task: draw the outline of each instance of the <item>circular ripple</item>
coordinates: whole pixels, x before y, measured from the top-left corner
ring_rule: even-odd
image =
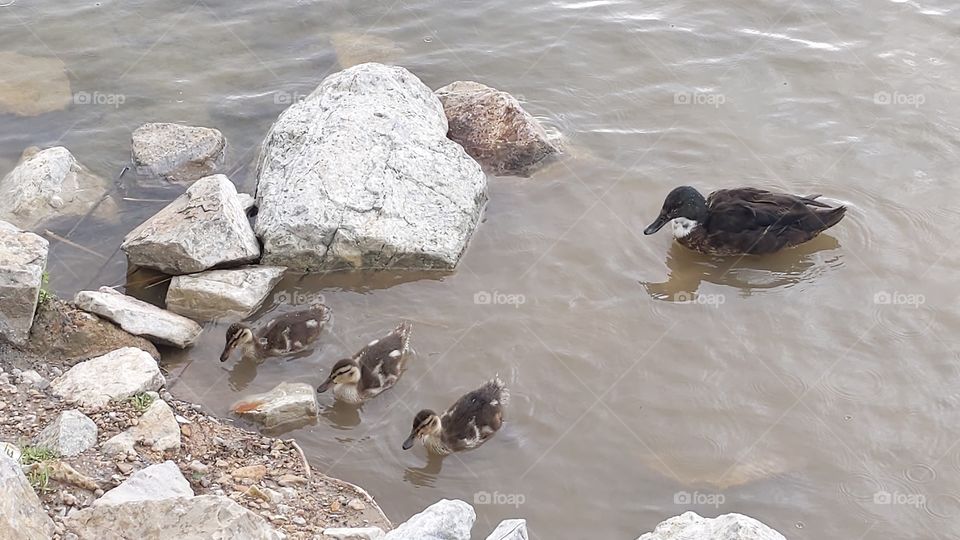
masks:
[[[839,487],[840,494],[847,499],[861,503],[872,503],[876,493],[883,491],[883,486],[879,480],[865,473],[854,473],[844,480],[840,482]]]
[[[845,370],[840,366],[828,375],[822,384],[826,391],[843,399],[857,403],[868,402],[876,402],[884,393],[885,382],[882,375],[877,371],[866,369],[852,370]]]
[[[960,497],[952,494],[935,494],[928,497],[924,505],[923,505],[928,514],[946,520],[952,520],[960,516]]]
[[[925,304],[918,305],[908,304],[884,304],[878,303],[874,312],[874,320],[885,332],[900,338],[913,338],[926,335],[937,316],[936,310],[930,306]],[[896,291],[882,291],[875,294],[874,302],[886,302],[889,298],[889,302],[912,302],[911,298],[917,299],[918,293],[903,293]]]
[[[936,477],[936,471],[930,466],[923,464],[916,464],[905,469],[904,474],[907,480],[917,483],[927,483],[933,481]]]

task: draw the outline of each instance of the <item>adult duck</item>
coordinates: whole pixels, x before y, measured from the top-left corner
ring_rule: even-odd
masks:
[[[674,236],[680,244],[692,250],[711,255],[725,256],[750,254],[755,255],[768,254],[809,241],[825,230],[835,225],[845,216],[845,206],[833,207],[816,200],[821,195],[799,196],[747,187],[714,191],[706,198],[692,186],[680,186],[669,193],[656,220],[643,231],[645,235],[654,234],[671,221]]]
[[[420,440],[428,451],[441,456],[478,447],[491,438],[502,426],[504,409],[509,401],[510,394],[504,383],[498,376],[478,388],[466,394],[456,401],[442,416],[429,409],[422,410],[415,416],[411,433],[401,447],[405,450],[411,449],[415,440]]]

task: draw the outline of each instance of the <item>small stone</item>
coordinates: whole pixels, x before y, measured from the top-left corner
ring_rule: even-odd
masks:
[[[133,466],[128,463],[123,462],[119,462],[115,464],[117,468],[122,474],[129,475],[133,470]]]
[[[281,486],[286,487],[293,487],[307,484],[308,480],[300,476],[287,474],[281,476],[277,479],[277,483]]]
[[[338,501],[334,501],[330,506],[330,511],[334,513],[340,512],[341,508],[341,503]]]
[[[71,507],[76,506],[78,501],[75,496],[68,492],[64,491],[61,495],[61,499],[64,504]]]
[[[221,459],[219,459],[215,462],[215,466],[222,468],[226,467],[230,464],[225,460]]]
[[[357,498],[354,498],[348,502],[347,506],[351,509],[357,511],[362,511],[366,509],[366,506],[364,502]]]
[[[267,471],[266,466],[259,464],[239,468],[233,471],[232,476],[238,479],[250,479],[255,481],[259,481],[266,475]]]
[[[295,516],[290,520],[294,523],[301,526],[306,525],[306,521],[303,517],[297,516]]]
[[[194,460],[195,461],[191,461],[188,467],[190,470],[201,474],[205,474],[209,471],[210,467],[209,466],[198,461]]]

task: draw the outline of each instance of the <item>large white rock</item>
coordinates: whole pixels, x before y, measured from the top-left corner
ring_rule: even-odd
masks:
[[[189,319],[135,298],[123,294],[109,287],[102,287],[97,291],[79,291],[73,301],[79,308],[112,321],[131,334],[142,336],[153,342],[184,348],[191,346],[198,338],[203,329],[196,323]]]
[[[226,497],[203,495],[187,498],[169,498],[158,500],[137,501],[118,504],[101,504],[70,513],[65,520],[65,526],[82,540],[169,540],[231,540],[235,539],[254,540],[279,540],[284,537],[271,528],[264,519]]]
[[[283,112],[264,140],[259,161],[257,196],[259,212],[255,227],[264,244],[263,262],[305,271],[356,268],[453,268],[466,248],[487,197],[486,178],[479,165],[447,137],[447,122],[440,101],[418,78],[403,68],[364,63],[327,77],[315,91]]]
[[[323,530],[323,537],[338,540],[380,540],[384,538],[385,534],[383,530],[378,527],[365,527],[361,528],[328,528]]]
[[[240,416],[262,424],[265,428],[270,429],[301,424],[312,421],[318,415],[318,406],[315,395],[315,390],[311,385],[304,383],[282,383],[266,393],[251,395],[236,403],[232,408],[233,412]]]
[[[7,222],[0,220],[0,339],[4,339],[18,345],[24,345],[28,339],[37,305],[39,293],[42,283],[42,277],[46,267],[49,244],[44,238],[22,230]]]
[[[34,438],[34,446],[44,447],[54,451],[60,456],[75,456],[92,447],[97,443],[98,427],[91,419],[78,410],[65,410],[57,418]]]
[[[189,483],[184,477],[175,463],[170,460],[159,464],[152,465],[136,472],[116,487],[107,492],[93,503],[94,506],[103,505],[115,505],[129,502],[159,500],[181,497],[193,497],[194,493]]]
[[[244,208],[233,183],[225,175],[214,175],[200,179],[166,207],[129,233],[121,245],[131,264],[155,269],[168,274],[176,275],[200,272],[216,266],[238,265],[256,260],[260,253],[259,244],[246,216]]]
[[[427,508],[393,530],[386,534],[385,540],[469,540],[471,536],[471,530],[476,519],[476,514],[471,505],[459,500],[451,500],[443,499]]]
[[[53,537],[55,526],[53,522],[42,507],[38,498],[18,463],[10,459],[0,458],[0,538],[6,539],[41,540],[47,540]]]
[[[166,298],[166,309],[195,320],[204,321],[223,319],[244,319],[256,311],[283,276],[285,268],[273,266],[252,266],[227,270],[213,270],[201,273],[174,277],[171,281]]]
[[[659,524],[654,531],[640,536],[637,540],[687,540],[691,539],[704,540],[786,540],[783,535],[760,522],[745,515],[733,513],[722,515],[715,518],[704,518],[693,512],[687,512],[669,519]]]
[[[58,58],[28,56],[9,51],[2,51],[0,55],[0,73],[4,74],[0,79],[0,113],[12,113],[23,116],[33,116],[62,109],[71,103],[72,98],[70,82],[63,61]]]
[[[502,521],[492,533],[488,535],[487,540],[528,540],[528,533],[525,519],[509,519]]]
[[[92,173],[80,164],[65,147],[55,147],[42,150],[34,147],[25,150],[17,166],[0,181],[0,218],[28,230],[39,231],[56,221],[71,218],[70,226],[90,212],[102,219],[115,220],[117,213],[116,202],[107,195],[112,186],[109,181]]]
[[[96,408],[104,406],[112,399],[124,399],[142,392],[158,390],[165,383],[156,361],[150,354],[135,348],[122,348],[99,357],[77,364],[65,373],[51,382],[51,391],[68,402]]]
[[[137,128],[132,135],[132,150],[133,160],[139,174],[165,178],[175,181],[193,181],[213,173],[223,163],[226,140],[219,130],[209,128],[189,126],[171,123],[148,123]]]
[[[136,443],[146,440],[152,441],[152,449],[160,452],[179,449],[181,444],[181,432],[173,410],[164,400],[156,399],[138,419],[137,425],[130,427],[125,431],[110,438],[101,445],[101,449],[108,454],[126,454],[133,450]]]

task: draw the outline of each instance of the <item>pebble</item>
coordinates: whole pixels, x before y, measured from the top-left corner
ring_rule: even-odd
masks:
[[[286,474],[279,477],[277,481],[280,486],[287,487],[292,487],[301,485],[305,485],[309,482],[305,478],[295,475]]]
[[[209,466],[198,461],[196,460],[190,462],[189,466],[188,466],[190,470],[199,473],[204,474],[208,472],[210,468]]]
[[[366,509],[366,506],[364,502],[357,498],[353,498],[347,505],[348,507],[356,511],[362,511]]]
[[[334,502],[330,504],[330,508],[331,512],[338,513],[341,509],[341,503],[338,501],[334,501]]]
[[[298,516],[294,516],[291,520],[293,523],[302,526],[307,524],[306,520],[302,517]]]
[[[225,460],[220,459],[215,462],[215,465],[219,468],[223,468],[228,466],[230,464]]]
[[[276,508],[279,513],[282,514],[287,514],[292,513],[294,509],[291,507],[287,505],[283,504],[277,504]]]
[[[100,496],[101,498],[104,494],[104,490],[99,488],[94,491],[94,495],[99,498]]]
[[[50,368],[51,373],[54,377],[58,377],[64,374],[63,370],[59,367],[55,366]]]
[[[68,492],[62,492],[61,499],[64,504],[68,506],[76,506],[78,502],[75,496]]]
[[[164,390],[160,393],[160,398],[164,401],[168,402],[172,400],[174,398],[173,397],[168,391]]]
[[[115,464],[117,468],[122,474],[129,475],[133,471],[133,467],[131,464],[123,462],[119,462]]]
[[[209,488],[211,484],[211,481],[206,477],[202,477],[200,481],[201,486],[205,488]]]
[[[232,476],[241,479],[251,479],[255,481],[258,481],[266,475],[267,471],[266,466],[261,464],[252,465],[239,468],[233,471]]]

